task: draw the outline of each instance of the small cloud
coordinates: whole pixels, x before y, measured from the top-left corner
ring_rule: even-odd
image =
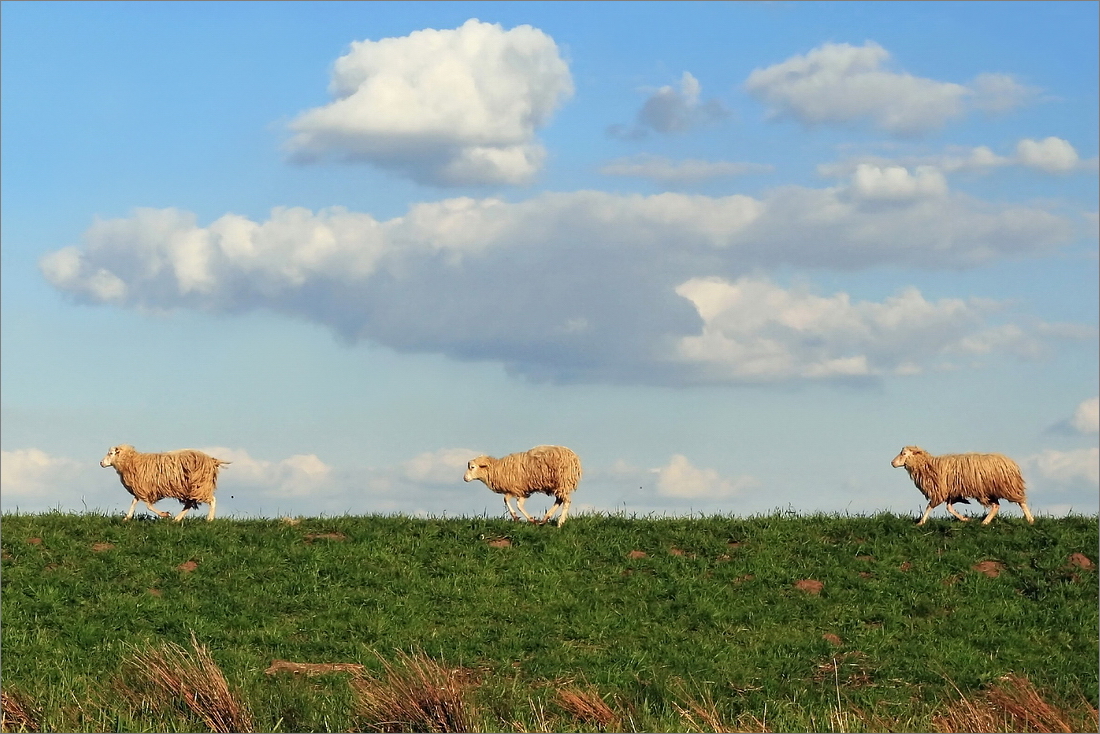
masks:
[[[665,134],[682,133],[699,126],[718,121],[728,117],[729,113],[716,98],[700,104],[701,85],[693,75],[685,71],[682,76],[679,89],[669,86],[663,86],[652,93],[637,114],[634,126],[614,125],[608,128],[608,135],[624,139],[640,139],[652,132]]]
[[[859,164],[853,174],[851,186],[852,193],[862,199],[885,200],[904,200],[929,197],[943,197],[948,191],[946,180],[940,171],[930,166],[919,166],[912,172],[902,166],[877,166],[870,164]]]
[[[1049,137],[1041,141],[1026,139],[1019,141],[1016,148],[1017,161],[1022,165],[1044,171],[1048,173],[1064,173],[1079,169],[1082,163],[1076,151],[1068,141],[1055,137]]]
[[[1025,459],[1024,464],[1048,482],[1065,487],[1071,487],[1086,484],[1090,486],[1100,485],[1100,448],[1094,447],[1068,451],[1046,450]]]
[[[719,500],[734,496],[744,489],[756,485],[757,481],[748,475],[732,479],[723,478],[715,469],[697,469],[683,454],[674,454],[666,466],[651,471],[657,475],[657,487],[659,495],[670,498]]]
[[[255,459],[245,450],[222,447],[208,447],[200,450],[209,455],[232,462],[220,481],[251,486],[266,490],[272,494],[284,496],[307,496],[324,487],[332,475],[332,468],[313,454],[298,454],[279,461]]]
[[[32,497],[50,493],[59,485],[70,481],[80,474],[86,466],[70,458],[52,456],[37,448],[0,451],[2,458],[0,462],[0,487],[6,499]]]
[[[420,484],[443,485],[453,485],[460,483],[469,461],[483,453],[474,450],[461,448],[449,448],[420,454],[402,464],[402,473],[405,479]]]
[[[1100,398],[1094,397],[1084,401],[1076,408],[1073,416],[1070,420],[1070,424],[1074,429],[1083,434],[1094,434],[1100,432]]]
[[[878,44],[868,41],[862,46],[828,43],[768,67],[754,70],[743,85],[746,91],[767,106],[771,118],[792,118],[807,126],[830,124],[844,125],[867,121],[874,127],[897,136],[920,135],[942,127],[950,120],[964,116],[970,108],[990,113],[1003,113],[1032,101],[1040,91],[1021,84],[1008,74],[982,73],[968,85],[932,80],[888,69],[890,54]]]
[[[674,161],[664,157],[647,154],[641,154],[634,156],[621,158],[610,161],[602,166],[598,171],[604,175],[643,178],[667,185],[697,183],[710,180],[769,172],[773,170],[773,166],[762,164],[725,161],[709,161],[693,159]]]

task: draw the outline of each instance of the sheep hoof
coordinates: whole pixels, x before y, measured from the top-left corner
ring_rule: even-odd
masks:
[[[970,520],[970,518],[966,517],[962,517],[958,519],[962,522],[969,522]]]

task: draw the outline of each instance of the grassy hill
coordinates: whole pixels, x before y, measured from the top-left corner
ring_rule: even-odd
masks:
[[[7,729],[173,731],[252,727],[255,731],[508,730],[1000,731],[1079,729],[1095,731],[1098,688],[1098,521],[1094,516],[1038,520],[1034,526],[1002,517],[988,527],[938,519],[916,528],[912,519],[888,514],[862,517],[778,515],[681,519],[579,516],[560,529],[482,518],[427,519],[387,516],[170,523],[56,513],[2,517],[2,681]],[[320,676],[266,670],[276,661],[355,664]],[[223,672],[228,688],[217,693],[188,694],[187,665],[209,683]],[[202,718],[202,707],[217,708],[219,696],[246,713],[234,723]],[[416,721],[403,704],[435,718]],[[423,695],[452,698],[425,704]]]

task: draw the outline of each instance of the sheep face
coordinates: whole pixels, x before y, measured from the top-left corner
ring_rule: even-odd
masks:
[[[127,451],[127,450],[132,451],[133,447],[126,445],[119,445],[111,448],[105,457],[100,461],[101,467],[105,468],[114,466],[116,458]]]
[[[464,475],[464,481],[468,482],[476,480],[480,480],[484,482],[488,476],[487,471],[489,464],[489,457],[484,456],[480,456],[468,462],[468,468]]]
[[[912,457],[921,450],[914,446],[905,446],[902,450],[892,461],[891,463],[893,467],[898,468],[905,466],[911,456]]]

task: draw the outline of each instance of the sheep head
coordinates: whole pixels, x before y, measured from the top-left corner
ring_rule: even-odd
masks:
[[[111,448],[105,457],[100,461],[101,467],[105,468],[115,466],[116,459],[120,456],[126,454],[135,453],[134,447],[130,445],[118,445]]]
[[[920,455],[927,455],[927,452],[916,446],[905,446],[902,450],[891,462],[893,467],[898,468],[905,466],[911,458]]]
[[[478,480],[485,482],[488,476],[488,468],[493,458],[483,455],[469,461],[467,470],[464,475],[464,481],[467,482]]]

